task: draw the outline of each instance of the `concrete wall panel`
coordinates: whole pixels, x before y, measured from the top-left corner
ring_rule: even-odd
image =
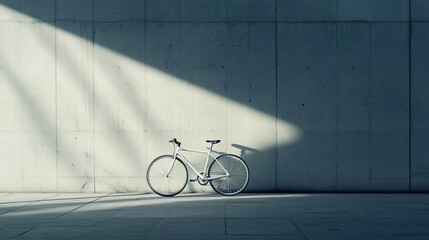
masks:
[[[305,147],[303,140],[302,142],[303,137],[301,137],[300,140],[292,145],[279,146],[279,148],[277,151],[277,190],[282,191],[303,191],[302,186],[306,187],[305,181],[305,177],[307,174],[306,169],[302,167],[302,165],[306,158],[305,153],[304,155]]]
[[[303,136],[298,140],[304,143],[287,146],[279,146],[278,153],[278,170],[286,174],[278,175],[278,186],[282,189],[299,189],[303,187],[307,190],[315,191],[319,188],[329,192],[335,189],[335,136],[334,132],[336,127],[336,76],[335,72],[336,64],[336,40],[336,25],[327,23],[300,23],[288,24],[280,24],[278,31],[278,91],[278,117],[297,125],[303,130]],[[301,173],[298,177],[301,181],[289,183],[289,175],[296,176],[296,172]],[[324,139],[323,147],[319,144],[313,145],[316,141]],[[279,136],[288,132],[279,132]],[[288,152],[292,150],[292,155]]]
[[[0,178],[0,189],[3,191],[23,191],[23,180],[24,182],[23,167],[22,154],[16,155],[23,152],[23,146],[21,143],[22,135],[18,132],[0,131],[0,168],[8,171],[2,171]]]
[[[155,144],[159,141],[166,140],[173,135],[172,132],[180,130],[179,122],[180,107],[182,103],[182,81],[176,81],[176,75],[180,76],[181,68],[180,62],[181,60],[181,46],[180,42],[181,36],[181,24],[151,23],[147,24],[146,53],[146,62],[151,66],[158,66],[158,68],[150,67],[146,67],[146,99],[147,103],[146,120],[146,132],[151,135],[148,139],[148,144],[152,144],[147,146],[148,158],[153,159],[160,152],[164,152],[171,147],[169,144]],[[168,132],[167,136],[163,135]]]
[[[56,19],[58,20],[77,21],[92,21],[93,3],[93,1],[81,0],[75,0],[71,1],[67,0],[56,0]]]
[[[159,21],[163,22],[174,21],[180,21],[181,19],[181,0],[146,0],[146,7],[147,21]]]
[[[125,4],[123,0],[93,0],[94,13],[94,21],[106,22],[119,21],[145,21],[145,1],[137,0],[127,0]]]
[[[116,193],[125,192],[142,192],[147,191],[146,188],[147,185],[145,177],[136,178],[132,177],[116,177],[112,178],[104,177],[99,177],[95,179],[96,192],[118,192]]]
[[[276,155],[271,146],[276,143],[276,122],[274,117],[268,117],[275,115],[276,104],[275,97],[275,25],[271,23],[239,23],[228,25],[227,33],[228,39],[227,45],[226,86],[226,95],[228,99],[227,112],[227,145],[235,144],[246,145],[236,147],[232,146],[228,148],[228,152],[232,152],[241,155],[246,153],[242,151],[243,147],[254,149],[258,152],[249,151],[246,159],[255,181],[249,182],[249,188],[258,191],[263,191],[264,189],[275,190],[276,178],[273,173],[276,168]],[[264,109],[268,116],[254,109]]]
[[[301,59],[303,46],[303,41],[301,33],[300,35],[301,24],[293,24],[279,23],[277,30],[277,49],[278,53],[277,57],[278,91],[278,98],[277,102],[278,106],[278,117],[287,121],[294,123],[298,123],[302,121],[303,110],[302,110],[305,105],[303,97],[303,92],[304,90],[301,78],[301,71],[303,63]]]
[[[429,130],[429,109],[427,104],[429,99],[429,93],[426,85],[428,81],[429,67],[428,59],[429,57],[429,48],[427,44],[429,40],[429,23],[413,23],[412,28],[413,33],[411,58],[412,64],[412,83],[411,87],[412,94],[411,98],[412,102],[411,116],[412,122],[411,127],[412,125],[413,130]]]
[[[261,1],[257,0],[238,0],[234,1],[226,1],[227,6],[226,13],[226,19],[230,21],[275,21],[276,13],[276,1],[272,0]]]
[[[335,24],[327,23],[317,24],[302,24],[300,32],[303,41],[302,46],[302,53],[301,57],[302,65],[300,69],[301,73],[301,81],[303,89],[303,118],[301,122],[297,123],[303,130],[320,131],[334,131],[336,127],[336,94],[337,89],[336,82],[337,35],[337,29]]]
[[[337,130],[342,131],[368,131],[370,128],[371,80],[370,82],[371,62],[371,28],[370,24],[364,23],[342,23],[338,25],[338,43],[337,88],[338,101],[337,114]]]
[[[133,131],[108,131],[104,132],[97,132],[95,136],[95,187],[96,191],[108,192],[111,191],[116,192],[145,191],[146,184],[135,185],[138,181],[138,179],[145,179],[145,164],[143,160],[144,148],[140,148],[144,142],[143,136],[139,132]],[[127,185],[131,182],[134,185]]]
[[[23,189],[29,191],[33,189],[36,191],[55,191],[56,189],[56,123],[56,101],[55,88],[56,84],[55,75],[55,48],[50,47],[55,45],[55,30],[46,23],[38,22],[22,23],[22,72],[20,85],[15,84],[15,91],[19,94],[22,101],[22,107],[24,114],[22,124],[22,130],[26,132],[21,140],[22,145],[26,146],[26,150],[22,152],[23,170],[23,175],[28,177],[24,179]]]
[[[372,169],[372,186],[373,190],[387,190],[396,191],[400,190],[405,191],[408,187],[408,172],[409,166],[408,144],[409,105],[408,107],[409,93],[408,64],[408,24],[402,23],[377,23],[372,25],[372,35],[371,42],[372,46],[371,65],[371,130],[376,131],[372,135],[371,147],[372,155],[371,163]]]
[[[185,22],[205,22],[209,21],[210,22],[225,21],[226,17],[226,4],[227,0],[209,0],[211,1],[205,0],[201,1],[197,0],[181,0],[181,20]]]
[[[408,0],[361,0],[357,1],[349,0],[280,0],[277,4],[278,21],[334,21],[338,20],[343,21],[408,21],[409,16],[408,5],[409,4]]]
[[[21,96],[19,90],[21,83],[21,71],[22,67],[20,55],[21,51],[21,24],[17,22],[12,18],[18,18],[21,16],[11,14],[11,11],[0,6],[0,14],[1,18],[0,27],[0,32],[9,34],[0,34],[0,108],[2,113],[0,119],[0,189],[4,189],[4,191],[23,191],[23,163],[22,154],[23,150],[22,139],[23,134],[21,133],[23,116]]]
[[[371,42],[371,114],[371,126],[373,130],[393,131],[396,130],[408,130],[408,100],[409,96],[408,61],[408,24],[404,23],[377,23],[372,25]]]
[[[336,149],[336,136],[335,132],[321,132],[317,131],[304,133],[305,155],[305,159],[302,164],[306,169],[306,174],[304,178],[305,185],[301,188],[311,191],[335,191],[337,186],[336,185],[336,167],[337,156]]]
[[[224,98],[225,94],[225,55],[226,51],[225,46],[226,29],[224,24],[210,24],[186,24],[182,25],[181,45],[181,58],[180,63],[181,67],[180,78],[189,80],[183,86],[180,98],[184,100],[183,104],[180,108],[180,113],[182,124],[179,128],[191,132],[215,132],[225,137],[225,120],[226,102]],[[206,138],[214,137],[215,134],[209,134]],[[197,140],[198,138],[193,137],[189,140]]]
[[[370,130],[371,84],[370,80],[371,64],[370,58],[371,54],[371,26],[367,23],[340,23],[338,26],[338,38],[337,93],[338,95],[337,102],[337,188],[341,191],[364,191],[371,188],[371,175]]]
[[[76,177],[82,178],[83,177],[87,177],[89,182],[94,176],[94,156],[93,149],[94,143],[92,134],[89,134],[85,131],[61,131],[58,135],[57,149],[58,167],[58,176],[71,178]],[[77,188],[76,191],[80,191]]]
[[[409,19],[409,0],[373,0],[373,15],[374,21],[408,21]]]
[[[93,127],[93,62],[93,44],[85,39],[92,38],[92,24],[82,23],[59,22],[56,24],[66,31],[57,31],[57,47],[57,58],[56,62],[57,66],[57,109],[58,107],[57,119],[58,129],[65,131],[92,131]]]
[[[28,21],[32,22],[36,21],[51,22],[55,21],[55,11],[56,1],[54,0],[41,0],[37,1],[27,0],[22,0],[22,10],[25,15],[23,15],[22,20],[23,21]]]
[[[234,105],[245,102],[249,109],[262,109],[271,116],[275,114],[276,105],[275,100],[275,63],[274,59],[275,53],[275,29],[273,24],[269,23],[248,24],[244,23],[228,25],[227,62],[226,70],[227,78],[226,93],[228,98],[236,102],[230,101]],[[251,129],[255,127],[254,122],[244,116],[237,114],[231,121],[236,117],[231,126],[232,129]],[[272,128],[272,122],[258,122],[258,127],[263,128]],[[234,115],[234,109],[229,109]],[[257,91],[252,90],[257,89]]]
[[[337,18],[337,0],[278,0],[277,3],[277,21],[290,21],[294,22],[299,21],[335,21]]]
[[[59,177],[57,181],[58,181],[57,189],[61,189],[62,192],[94,192],[95,190],[94,185],[95,187],[94,178],[86,177],[78,177],[74,176],[72,177]]]
[[[10,22],[12,21],[19,22],[22,20],[23,14],[19,11],[13,9],[22,9],[22,1],[10,0],[1,0],[0,3],[0,21],[3,22]]]
[[[411,186],[412,190],[417,192],[422,191],[426,191],[429,184],[429,163],[428,159],[429,149],[429,130],[413,130],[411,140],[411,154],[412,158],[411,169],[411,175],[412,177],[411,182]]]
[[[0,32],[6,32],[9,34],[1,34],[0,37],[0,87],[0,107],[2,110],[2,116],[0,119],[0,131],[18,131],[22,129],[22,117],[23,119],[21,96],[18,90],[20,85],[21,75],[20,74],[22,67],[20,55],[21,51],[20,40],[21,42],[21,25],[18,23],[2,23],[0,25]]]
[[[411,2],[412,20],[419,21],[429,21],[429,13],[428,15],[429,9],[429,2],[426,0],[411,0]]]
[[[370,145],[371,136],[369,131],[344,131],[337,134],[337,190],[342,191],[368,191],[371,187],[371,143]]]
[[[408,191],[409,184],[408,137],[408,131],[384,131],[380,132],[371,132],[371,181],[372,191]]]
[[[314,132],[308,131],[303,133],[298,142],[293,144],[279,147],[278,152],[277,182],[278,190],[283,191],[335,191],[337,187],[336,182],[336,163],[337,159],[336,152],[336,137],[334,132]],[[306,166],[312,166],[311,168]]]
[[[95,184],[95,188],[105,190],[112,186],[111,191],[126,191],[135,190],[139,186],[120,187],[128,185],[120,181],[128,181],[126,177],[132,178],[143,177],[145,172],[143,159],[144,149],[140,147],[145,137],[141,137],[145,127],[145,66],[134,60],[112,51],[102,45],[121,50],[136,58],[144,59],[145,50],[144,38],[145,26],[139,23],[123,24],[99,23],[95,27],[94,70],[94,87],[95,141]],[[117,177],[117,187],[111,184]]]
[[[96,31],[94,55],[94,74],[95,100],[95,131],[101,131],[105,130],[112,131],[137,130],[144,130],[144,106],[145,78],[145,66],[137,61],[111,51],[102,45],[120,49],[137,58],[144,59],[144,36],[145,28],[143,24],[116,24],[105,23],[95,26]]]
[[[428,161],[429,137],[429,112],[428,107],[429,97],[429,93],[427,89],[429,69],[428,63],[429,49],[427,45],[429,38],[429,24],[425,22],[413,23],[412,28],[413,33],[411,55],[412,68],[411,103],[412,103],[411,110],[411,153],[412,161],[411,165],[412,183],[412,189],[416,191],[425,191],[429,185],[429,166]]]
[[[55,142],[55,131],[33,131],[28,133],[20,140],[25,149],[22,153],[22,173],[24,177],[23,182],[23,191],[49,192],[53,192],[57,190],[57,172],[56,165]]]
[[[23,23],[22,28],[21,59],[22,57],[22,81],[20,86],[16,85],[16,89],[23,99],[24,111],[28,115],[23,118],[23,130],[51,131],[55,131],[55,48],[51,48],[55,45],[55,30],[46,23]]]
[[[279,107],[279,116],[291,122],[299,125],[301,129],[316,131],[331,131],[335,130],[336,124],[336,100],[334,96],[336,95],[336,43],[337,39],[336,34],[336,25],[328,23],[302,23],[304,24],[279,25],[278,53],[279,65],[278,69],[279,95],[279,99],[284,98],[285,107]]]
[[[57,30],[56,35],[56,50],[57,82],[56,86],[57,96],[57,153],[57,160],[58,188],[73,192],[90,191],[94,189],[94,139],[93,130],[94,122],[93,115],[94,111],[93,100],[93,44],[86,39],[92,39],[92,23],[82,22],[58,21],[56,26],[60,26],[62,30]],[[73,18],[70,14],[68,17]]]
[[[371,21],[373,18],[373,0],[358,0],[360,1],[352,0],[339,0],[338,3],[338,20],[343,21]]]
[[[175,137],[182,142],[184,147],[191,148],[198,148],[191,143],[199,142],[200,146],[203,143],[200,135],[195,135],[200,138],[194,138],[195,134],[190,126],[192,115],[189,110],[193,104],[191,96],[192,91],[185,82],[180,81],[180,77],[182,73],[182,59],[190,55],[182,55],[182,48],[185,43],[191,46],[197,43],[182,40],[183,25],[179,23],[147,23],[147,29],[146,48],[147,46],[146,62],[149,66],[146,67],[146,140],[142,146],[146,148],[146,161],[148,165],[152,160],[160,155],[167,154],[173,154],[173,147],[168,141]],[[204,99],[196,99],[193,101],[204,103]],[[195,176],[189,168],[191,178]],[[198,163],[194,158],[190,158],[194,163]],[[191,183],[185,191],[190,191]],[[200,34],[194,37],[204,37],[204,35]],[[194,116],[199,116],[196,112]],[[198,46],[199,50],[203,47]],[[191,34],[188,30],[187,34]],[[193,89],[197,91],[200,89]]]

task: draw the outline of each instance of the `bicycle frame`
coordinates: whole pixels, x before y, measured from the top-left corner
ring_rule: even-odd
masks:
[[[179,156],[181,160],[182,160],[197,174],[200,179],[208,181],[225,177],[229,177],[230,175],[228,172],[216,158],[217,157],[212,154],[212,147],[207,151],[202,151],[190,149],[182,148],[179,146],[175,145],[175,147],[173,157],[173,162],[169,170],[166,175],[167,178],[174,166],[175,165],[177,156]],[[202,174],[195,169],[195,168],[190,162],[181,152],[182,151],[187,152],[191,152],[203,154],[207,154],[207,156],[203,174]],[[208,172],[208,165],[210,157],[215,161],[219,162],[218,163],[224,171],[226,175],[222,175],[213,177],[206,177]]]

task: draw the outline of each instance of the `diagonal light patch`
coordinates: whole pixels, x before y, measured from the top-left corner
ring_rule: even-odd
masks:
[[[218,137],[228,144],[221,150],[240,154],[241,150],[230,147],[230,144],[238,143],[261,152],[272,151],[278,146],[286,146],[299,140],[300,132],[296,126],[274,116],[222,95],[177,77],[177,74],[171,74],[106,47],[102,45],[95,45],[95,83],[96,101],[100,101],[112,116],[116,119],[110,123],[96,126],[96,131],[104,131],[108,133],[105,138],[101,137],[97,138],[96,143],[98,151],[97,158],[98,166],[105,168],[96,175],[114,176],[123,178],[134,171],[133,166],[124,164],[124,160],[129,158],[125,149],[112,149],[116,141],[125,138],[130,138],[134,148],[142,148],[145,153],[147,162],[162,153],[170,153],[170,146],[166,142],[169,138],[177,137],[184,142],[184,146],[200,148],[205,147],[205,138]],[[273,165],[262,160],[267,160],[265,155],[257,154],[253,166],[264,165],[265,171],[271,171],[268,167]],[[138,136],[137,131],[145,130],[143,142]],[[124,180],[121,188],[134,184]],[[240,116],[231,122],[230,115]],[[101,118],[97,117],[96,123],[103,123]],[[115,131],[123,135],[114,136]],[[248,152],[246,156],[251,155],[255,152]],[[260,129],[260,124],[266,126]],[[200,160],[199,165],[204,165]]]
[[[101,144],[100,149],[109,149],[112,145],[112,139],[130,139],[132,148],[137,148],[143,146],[147,148],[146,158],[151,159],[156,153],[165,152],[164,141],[170,137],[177,136],[190,146],[200,142],[205,138],[216,137],[224,138],[231,133],[238,136],[246,134],[245,139],[231,137],[232,141],[227,144],[238,143],[262,151],[293,143],[299,139],[300,131],[295,125],[262,111],[223,95],[194,84],[187,80],[139,61],[102,45],[96,45],[94,60],[95,101],[104,105],[108,116],[112,116],[116,119],[96,115],[96,131],[103,131],[111,133],[121,132],[129,135],[106,135],[107,141]],[[104,151],[95,157],[100,159],[100,164],[95,167],[104,168],[107,175],[125,177],[134,170],[131,166],[124,166],[124,162],[116,161],[120,159],[127,159],[129,148],[117,148],[114,152]],[[91,41],[63,29],[57,28],[57,34],[67,36],[71,39],[82,38],[81,41]],[[259,123],[275,126],[274,131],[266,133],[258,128]],[[111,72],[114,65],[120,65],[123,78],[119,78]],[[228,117],[232,113],[239,116],[239,121],[235,120],[234,124],[230,123]],[[281,132],[277,137],[265,137],[264,134],[275,134]],[[143,142],[136,132],[143,132]],[[126,86],[127,82],[131,82],[130,87]],[[12,14],[20,13],[10,10]],[[131,184],[127,182],[121,185]]]
[[[294,143],[299,140],[300,134],[299,128],[292,124],[284,120],[276,118],[276,117],[255,109],[244,104],[231,99],[227,99],[228,107],[237,111],[255,125],[257,131],[257,124],[261,122],[267,123],[273,123],[277,122],[277,130],[285,133],[275,142],[266,141],[266,139],[261,139],[257,137],[250,139],[245,143],[251,147],[256,147],[260,152],[273,147],[277,144],[280,145],[288,145]],[[159,83],[156,84],[163,86],[169,86],[174,89],[172,96],[176,96],[181,95],[180,91],[193,92],[193,95],[198,96],[191,100],[194,101],[200,101],[207,102],[208,105],[217,103],[222,104],[225,100],[225,96],[223,96],[196,85],[188,85],[186,90],[181,89],[177,89],[177,81],[185,81],[151,66],[146,66],[147,71],[151,73],[152,77]],[[157,121],[160,126],[164,126],[168,129],[172,128],[177,131],[180,131],[181,126],[179,121],[168,121],[172,119],[164,118],[157,118],[157,116],[165,115],[165,111],[171,111],[173,112],[183,110],[183,106],[189,103],[189,102],[186,98],[172,97],[171,102],[171,106],[169,109],[155,108],[160,103],[155,100],[150,98],[146,99],[148,106],[153,106],[148,108],[148,114],[154,116],[152,121]],[[195,114],[206,114],[203,112],[199,112]],[[136,64],[144,65],[140,63],[133,63]],[[176,104],[172,102],[176,100]],[[206,124],[209,126],[212,124]]]
[[[174,88],[176,94],[173,98],[179,101],[179,106],[187,103],[181,102],[184,98],[177,98],[177,86],[174,81],[181,81],[188,82],[164,71],[158,69],[135,60],[105,47],[101,45],[96,46],[106,53],[103,57],[103,61],[112,61],[119,62],[123,65],[128,67],[131,71],[146,68],[148,77],[147,81],[157,81],[159,86],[164,86],[168,91],[168,88]],[[273,116],[257,110],[249,106],[234,100],[228,98],[228,102],[235,108],[240,109],[242,115],[257,121],[277,121],[277,131],[288,132],[278,139],[277,144],[282,145],[286,145],[294,142],[298,140],[300,132],[299,128],[293,124],[281,119],[277,119]],[[189,92],[195,92],[194,96],[200,96],[191,100],[197,102],[198,98],[205,99],[210,98],[217,102],[223,102],[225,97],[202,87],[188,84]],[[164,118],[157,117],[163,114],[157,111],[158,114],[154,114],[154,122],[160,123],[160,128],[165,128],[170,129],[179,130],[184,126],[178,126],[176,121],[170,122]],[[123,111],[133,113],[129,115],[131,124],[136,126],[141,125],[141,113],[137,114],[134,104],[124,105]],[[259,146],[259,150],[263,150],[266,148],[272,147],[274,143],[270,142],[260,142],[256,140],[249,143]],[[6,16],[15,16],[22,13],[3,6],[2,7],[2,13]],[[158,105],[160,102],[151,102],[151,98],[146,98],[148,107]],[[102,91],[98,91],[101,99],[109,98],[108,94]],[[72,38],[77,36],[63,29],[57,29],[57,31],[62,31],[63,34],[68,34]],[[104,79],[108,79],[109,75],[101,75],[97,78]],[[178,111],[173,102],[171,111]],[[135,88],[130,91],[131,95],[136,95]],[[108,72],[99,71],[98,74],[105,74]],[[139,102],[143,101],[141,97],[137,96]],[[162,112],[168,111],[170,109],[163,109]],[[125,82],[126,79],[119,79]],[[76,37],[82,38],[81,35]],[[110,86],[114,88],[118,86]],[[108,56],[112,57],[109,60]],[[148,113],[148,116],[153,115]]]
[[[3,21],[3,17],[7,17],[10,11],[1,6],[0,11],[2,18],[1,25],[2,29],[6,29],[7,34],[2,34],[0,46],[0,63],[2,67],[0,75],[3,81],[2,88],[7,90],[9,95],[2,95],[0,102],[6,106],[10,104],[16,105],[16,110],[11,112],[5,111],[4,114],[11,114],[15,117],[14,121],[3,125],[2,137],[8,136],[7,143],[9,147],[4,151],[6,156],[2,159],[3,165],[1,169],[4,173],[14,171],[14,175],[0,181],[2,190],[17,191],[56,191],[55,136],[55,111],[55,89],[53,68],[45,69],[45,67],[54,65],[54,49],[47,49],[33,38],[36,34],[45,34],[51,36],[49,43],[54,43],[50,26],[38,26],[33,28],[31,23],[24,24],[18,21]],[[20,163],[19,168],[15,169],[16,163]],[[41,103],[45,103],[42,107]]]

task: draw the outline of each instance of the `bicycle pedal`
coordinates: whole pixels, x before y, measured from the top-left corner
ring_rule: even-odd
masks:
[[[189,182],[195,182],[199,180],[196,179],[190,179]]]

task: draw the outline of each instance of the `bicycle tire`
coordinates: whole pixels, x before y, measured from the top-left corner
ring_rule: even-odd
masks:
[[[211,163],[208,171],[210,177],[216,176],[216,174],[224,174],[224,170],[220,168],[219,161],[225,169],[229,172],[231,176],[223,178],[210,180],[210,184],[214,191],[218,193],[226,196],[230,196],[235,195],[240,193],[247,187],[250,177],[250,172],[248,167],[245,161],[241,158],[235,155],[230,154],[226,154],[218,157]]]
[[[161,196],[167,197],[171,197],[176,195],[183,191],[187,184],[188,180],[188,171],[185,165],[182,160],[176,157],[176,161],[175,165],[170,173],[170,177],[162,176],[167,173],[171,165],[171,161],[173,161],[173,155],[163,155],[154,159],[149,166],[147,172],[146,177],[148,184],[152,191]],[[158,181],[162,181],[161,187]]]

